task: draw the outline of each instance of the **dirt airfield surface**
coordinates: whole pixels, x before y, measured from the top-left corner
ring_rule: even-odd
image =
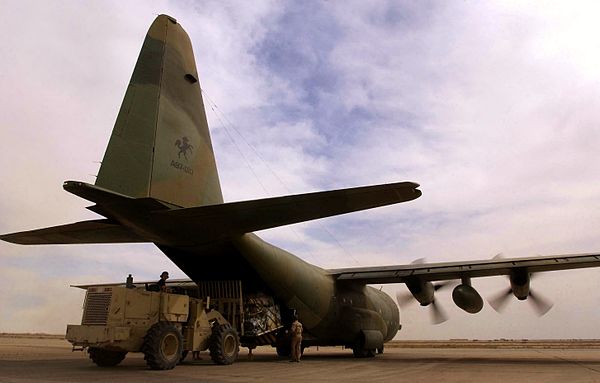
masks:
[[[253,360],[247,358],[247,349],[241,349],[239,361],[229,366],[217,366],[212,363],[207,353],[201,353],[202,361],[193,361],[189,358],[171,371],[152,371],[147,368],[141,354],[130,354],[119,366],[111,368],[100,368],[94,365],[83,352],[72,352],[69,343],[56,337],[30,337],[0,336],[0,383],[49,382],[179,382],[328,382],[503,382],[510,381],[547,382],[600,382],[600,351],[597,344],[566,342],[562,348],[558,342],[539,345],[534,343],[531,348],[513,348],[506,344],[502,347],[486,344],[477,345],[469,341],[467,346],[451,347],[461,342],[420,342],[395,344],[393,348],[388,346],[383,354],[371,359],[353,359],[351,350],[334,347],[308,348],[301,363],[293,363],[278,358],[272,348],[265,347],[255,350]]]

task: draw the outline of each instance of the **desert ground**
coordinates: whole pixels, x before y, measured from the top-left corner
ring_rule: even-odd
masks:
[[[59,336],[2,334],[0,338],[0,383],[51,382],[103,382],[118,381],[131,383],[142,382],[268,382],[275,381],[298,382],[437,382],[504,382],[509,381],[548,382],[600,382],[600,341],[469,341],[463,340],[427,342],[396,342],[386,345],[385,353],[370,359],[354,359],[350,350],[339,347],[308,348],[301,363],[290,363],[286,360],[278,358],[271,347],[263,347],[255,350],[253,359],[247,358],[247,349],[241,349],[239,361],[229,366],[217,366],[212,363],[207,353],[202,353],[200,361],[187,360],[171,371],[152,371],[147,368],[141,354],[129,354],[123,363],[114,368],[99,368],[92,363],[84,352],[71,350],[71,345]]]

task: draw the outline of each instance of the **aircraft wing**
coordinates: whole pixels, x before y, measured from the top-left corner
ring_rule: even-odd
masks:
[[[468,261],[444,263],[414,264],[391,266],[382,266],[349,268],[328,270],[329,274],[339,281],[345,280],[371,284],[404,283],[417,278],[424,281],[435,281],[460,279],[464,277],[483,277],[499,275],[510,275],[512,271],[524,269],[531,273],[581,268],[600,267],[600,254],[588,254],[558,255],[507,259],[497,259],[481,261]]]
[[[237,234],[241,234],[301,222],[373,208],[412,200],[417,198],[421,195],[421,191],[417,189],[418,184],[410,182],[395,183],[286,196],[197,207],[166,210],[153,212],[153,219],[168,227],[184,227],[186,232],[194,233],[195,238],[199,241],[206,239],[215,239]]]
[[[0,235],[0,239],[12,243],[29,245],[36,244],[72,244],[115,243],[124,243],[149,242],[122,226],[107,219],[85,221],[40,229]]]

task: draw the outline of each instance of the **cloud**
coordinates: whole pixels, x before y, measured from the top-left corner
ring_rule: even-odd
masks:
[[[48,278],[40,279],[36,271],[3,266],[2,270],[4,274],[5,286],[4,292],[0,297],[0,304],[3,308],[2,322],[0,327],[3,332],[35,332],[62,333],[66,328],[66,323],[78,324],[81,320],[81,310],[84,292],[78,289],[69,289],[66,281],[62,278]]]
[[[92,218],[96,215],[84,209],[86,202],[60,190],[65,178],[93,182],[145,33],[157,13],[169,13],[176,17],[192,38],[225,198],[229,201],[404,180],[419,182],[424,193],[420,199],[404,204],[266,231],[261,236],[323,267],[406,263],[423,256],[432,261],[490,258],[500,251],[510,256],[593,251],[598,248],[600,186],[596,150],[600,137],[597,81],[600,77],[595,4],[581,1],[577,5],[493,2],[489,3],[309,2],[145,2],[126,2],[40,4],[36,2],[4,2],[0,18],[8,32],[0,37],[0,75],[6,94],[0,110],[0,167],[4,180],[0,198],[0,232],[10,232]],[[182,275],[167,258],[151,245],[23,247],[1,243],[0,264],[10,273],[11,293],[0,303],[18,308],[9,317],[0,316],[0,328],[22,331],[60,331],[79,314],[80,298],[66,283],[116,281],[131,273],[138,279],[153,279],[164,269]],[[557,306],[542,320],[533,320],[528,309],[515,302],[501,318],[488,309],[473,317],[454,309],[447,294],[439,295],[453,315],[449,323],[431,329],[420,307],[406,308],[404,336],[432,338],[497,337],[598,337],[590,302],[599,298],[593,270],[549,274],[536,279],[532,284],[554,298]],[[477,280],[483,293],[492,293],[507,285],[502,277]],[[578,314],[578,326],[564,327],[572,312]],[[51,297],[69,296],[53,309]],[[403,285],[384,288],[392,294]]]

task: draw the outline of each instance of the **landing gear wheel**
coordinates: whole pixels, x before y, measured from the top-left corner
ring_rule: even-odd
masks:
[[[216,324],[213,328],[209,344],[210,358],[217,364],[225,365],[232,364],[237,359],[239,351],[239,341],[237,333],[229,324],[221,325]]]
[[[144,342],[142,348],[147,365],[152,369],[157,370],[165,370],[174,368],[179,363],[182,358],[183,350],[183,338],[181,333],[177,327],[167,322],[158,322],[150,328],[144,338]]]
[[[97,348],[89,348],[88,350],[89,358],[97,365],[101,367],[110,367],[118,365],[125,357],[127,352],[114,351]]]
[[[355,358],[361,358],[374,357],[375,355],[376,350],[374,349],[365,349],[361,347],[356,347],[354,348],[353,349],[353,354]]]
[[[374,357],[376,352],[376,349],[369,349],[365,348],[365,343],[364,339],[360,338],[355,342],[353,349],[353,354],[355,358],[361,358]]]
[[[287,358],[289,358],[291,355],[291,347],[288,343],[287,345],[280,345],[276,346],[277,355],[280,357]]]

